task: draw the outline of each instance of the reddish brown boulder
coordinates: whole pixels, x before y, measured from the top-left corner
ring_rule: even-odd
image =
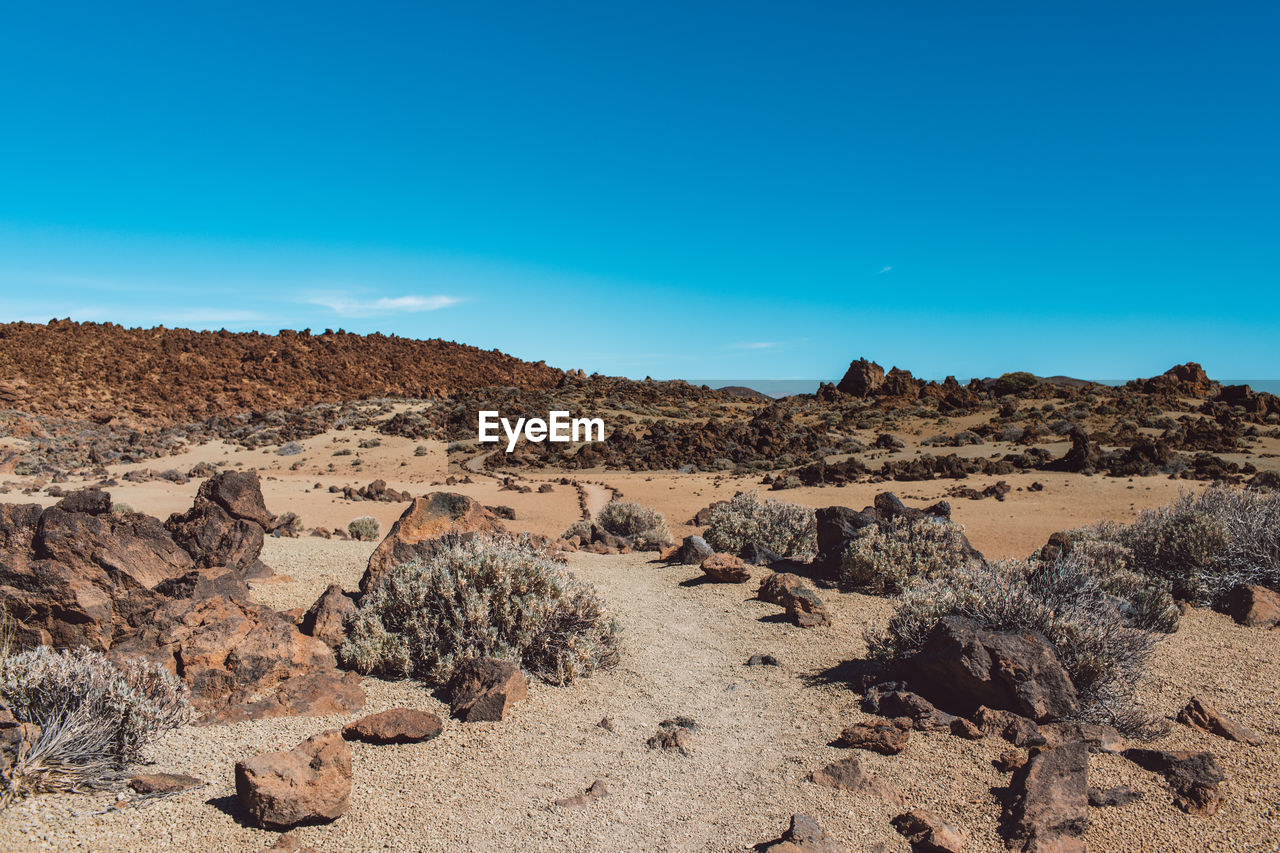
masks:
[[[471,658],[457,667],[445,690],[451,698],[451,714],[457,718],[469,722],[501,721],[514,703],[527,698],[527,681],[525,675],[515,663],[489,658]]]
[[[765,853],[849,853],[848,848],[841,844],[822,829],[817,821],[804,815],[796,814],[791,816],[789,829],[777,840],[765,843],[759,848]]]
[[[364,696],[358,675],[338,671],[333,652],[319,640],[303,635],[289,620],[268,607],[225,596],[212,596],[199,599],[182,599],[163,604],[149,619],[145,626],[110,650],[116,658],[142,657],[166,668],[190,686],[192,707],[203,714],[202,722],[229,722],[297,714],[315,715],[350,712],[363,707]]]
[[[931,702],[915,693],[902,689],[901,682],[891,682],[874,686],[866,691],[862,705],[866,712],[896,720],[906,718],[911,726],[923,731],[948,730],[955,717],[936,708]]]
[[[1187,726],[1231,740],[1257,746],[1261,742],[1260,736],[1250,728],[1224,715],[1213,706],[1199,697],[1193,697],[1177,716],[1177,720]]]
[[[789,573],[773,573],[761,581],[758,594],[759,598],[785,607],[788,616],[794,623],[803,628],[831,625],[831,618],[824,604],[813,589],[807,586],[799,576]]]
[[[377,744],[397,744],[422,742],[437,737],[443,730],[442,720],[434,714],[416,709],[395,708],[366,716],[345,726],[342,731],[344,739]]]
[[[720,583],[745,583],[750,579],[751,575],[742,559],[734,555],[723,553],[716,553],[702,561],[700,566],[706,576],[710,581]]]
[[[222,472],[202,483],[192,507],[184,513],[171,515],[164,525],[177,543],[190,553],[198,566],[204,568],[224,566],[235,570],[247,577],[261,577],[269,575],[271,571],[258,560],[265,534],[273,528],[276,519],[266,509],[257,472]]]
[[[1145,769],[1161,774],[1167,781],[1174,793],[1174,803],[1185,812],[1197,816],[1209,817],[1215,814],[1225,798],[1218,787],[1225,777],[1213,754],[1209,752],[1172,751],[1130,748],[1123,751],[1124,756]]]
[[[347,811],[352,775],[351,752],[337,730],[329,730],[309,738],[290,751],[266,753],[238,762],[235,768],[235,780],[238,801],[253,823],[266,828],[285,829],[304,823],[335,820]]]
[[[336,651],[345,640],[348,626],[356,616],[358,611],[354,598],[348,594],[338,584],[331,584],[303,616],[300,625],[302,632],[323,642],[332,649]]]
[[[1280,625],[1280,594],[1263,586],[1241,584],[1232,589],[1228,596],[1226,603],[1227,613],[1238,623],[1246,626],[1271,628]]]
[[[878,391],[885,381],[885,370],[875,362],[870,362],[863,358],[851,363],[846,373],[836,387],[838,391],[858,397],[866,397]]]
[[[1016,746],[1025,747],[1047,745],[1047,740],[1034,721],[1010,711],[989,708],[984,706],[979,708],[973,718],[983,733],[997,735]],[[1072,741],[1080,740],[1080,737],[1073,737]]]
[[[370,557],[367,569],[360,581],[360,592],[367,593],[380,577],[392,568],[414,559],[429,558],[434,552],[434,543],[446,534],[500,532],[505,530],[500,521],[480,503],[464,495],[445,492],[434,492],[422,497],[416,498],[393,525],[387,535]]]
[[[967,719],[962,717],[957,717],[951,721],[950,728],[952,734],[963,739],[978,740],[985,737],[985,733],[979,726]]]
[[[935,812],[919,809],[915,809],[892,818],[891,825],[912,844],[912,849],[918,853],[963,853],[966,842],[965,836],[954,826],[944,821]]]
[[[1084,851],[1083,835],[1088,826],[1088,750],[1082,742],[1051,749],[1037,749],[1032,751],[1029,761],[1017,772],[1010,786],[1014,796],[1009,808],[1008,823],[1013,838],[1026,840],[1022,850]]]
[[[1037,722],[1074,716],[1079,711],[1079,703],[1073,684],[1052,648],[1044,638],[1031,632],[992,631],[965,617],[950,616],[942,619],[931,629],[922,648],[908,663],[908,679],[916,690],[942,708],[967,716],[981,706],[1012,711]]]
[[[174,542],[157,519],[139,514],[120,515],[99,512],[92,499],[78,499],[74,493],[57,506],[45,509],[37,505],[0,504],[0,607],[13,617],[18,641],[23,645],[49,644],[59,647],[85,646],[102,651],[110,648],[118,634],[132,630],[171,595],[181,592],[182,580],[195,569],[191,556]],[[66,508],[90,508],[93,512],[70,511]]]
[[[910,729],[905,730],[887,722],[856,723],[842,730],[836,741],[837,746],[848,748],[862,749],[886,755],[898,754],[906,748],[910,734]]]

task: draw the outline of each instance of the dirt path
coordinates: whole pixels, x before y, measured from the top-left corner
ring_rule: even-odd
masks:
[[[606,505],[611,501],[613,494],[611,490],[603,486],[592,483],[583,483],[582,488],[585,496],[587,517],[593,520]]]

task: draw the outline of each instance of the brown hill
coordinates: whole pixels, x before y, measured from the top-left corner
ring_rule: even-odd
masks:
[[[540,388],[555,386],[564,374],[542,362],[530,363],[502,353],[437,339],[422,340],[327,331],[321,335],[286,330],[277,335],[256,333],[198,332],[182,329],[128,329],[118,325],[53,320],[48,324],[0,323],[0,408],[91,419],[181,423],[239,411],[279,409],[384,396],[424,398],[494,385]]]

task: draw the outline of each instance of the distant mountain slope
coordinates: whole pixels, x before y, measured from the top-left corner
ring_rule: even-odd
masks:
[[[432,397],[494,384],[536,388],[555,386],[565,374],[541,362],[529,363],[502,353],[441,340],[416,340],[375,334],[282,332],[278,335],[254,333],[198,332],[182,329],[128,329],[115,324],[79,323],[67,320],[43,324],[20,323],[0,324],[0,407],[104,421],[113,418],[180,423],[238,411],[276,409],[381,396]]]

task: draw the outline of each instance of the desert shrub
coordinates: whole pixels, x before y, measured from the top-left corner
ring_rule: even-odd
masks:
[[[1123,567],[1144,578],[1146,586],[1166,589],[1173,597],[1204,606],[1218,606],[1236,584],[1257,584],[1280,590],[1280,495],[1275,492],[1214,486],[1197,495],[1183,493],[1173,505],[1145,512],[1131,526],[1103,525],[1068,532],[1068,537],[1102,542],[1125,550],[1128,564]]]
[[[353,519],[348,526],[348,533],[354,539],[361,541],[372,541],[378,537],[380,530],[380,526],[376,518],[366,516]]]
[[[0,697],[19,721],[40,726],[39,734],[19,747],[11,773],[0,793],[0,804],[43,791],[73,791],[103,786],[119,780],[126,765],[137,759],[142,748],[165,732],[190,721],[187,687],[163,669],[136,659],[117,666],[101,654],[83,648],[57,652],[42,646],[28,651],[0,656]]]
[[[111,511],[117,515],[127,515],[135,512],[134,508],[129,504],[121,502],[117,502],[112,505]]]
[[[1144,513],[1126,531],[1124,539],[1133,552],[1136,570],[1167,583],[1176,597],[1202,605],[1218,605],[1236,584],[1257,584],[1280,590],[1280,495],[1273,491],[1241,490],[1216,485],[1197,495],[1184,494],[1171,506]]]
[[[635,503],[615,500],[606,505],[596,517],[595,523],[606,532],[632,540],[638,548],[653,545],[665,545],[671,543],[671,535],[664,518],[660,513]]]
[[[816,554],[816,523],[815,512],[812,508],[770,499],[761,500],[755,492],[742,492],[712,510],[709,525],[704,538],[715,551],[739,554],[746,545],[753,543],[769,549],[782,556],[804,561],[811,560]]]
[[[862,529],[857,537],[847,544],[841,557],[840,580],[842,588],[877,594],[897,594],[918,579],[926,579],[977,559],[960,526],[946,519],[927,518],[915,520],[896,517],[884,528],[869,526]]]
[[[578,536],[583,542],[590,542],[592,535],[592,522],[586,519],[580,519],[564,531],[561,535],[566,540],[570,539],[574,536]]]
[[[988,629],[1036,631],[1047,639],[1070,676],[1081,699],[1084,719],[1107,722],[1135,734],[1154,722],[1134,703],[1134,690],[1150,658],[1158,634],[1133,622],[1116,597],[1106,592],[1084,560],[1074,554],[1047,562],[1009,561],[987,564],[974,562],[961,565],[905,590],[898,608],[885,629],[866,635],[872,658],[890,662],[906,660],[921,648],[929,631],[942,617],[956,615],[973,619]]]
[[[617,623],[607,615],[605,603],[592,586],[579,580],[526,539],[478,535],[471,538],[447,537],[433,558],[403,564],[387,573],[364,598],[339,656],[357,671],[392,677],[414,677],[435,685],[446,682],[458,662],[475,655],[519,661],[525,668],[548,682],[562,684],[617,663]]]
[[[1132,549],[1125,543],[1126,527],[1106,521],[1064,533],[1071,544],[1071,551],[1083,571],[1088,572],[1108,594],[1114,596],[1130,621],[1139,626],[1166,633],[1176,632],[1180,614],[1167,582],[1136,570]]]
[[[1020,393],[1036,386],[1038,381],[1032,373],[1018,371],[1004,374],[996,379],[992,387],[993,392],[998,396]]]

